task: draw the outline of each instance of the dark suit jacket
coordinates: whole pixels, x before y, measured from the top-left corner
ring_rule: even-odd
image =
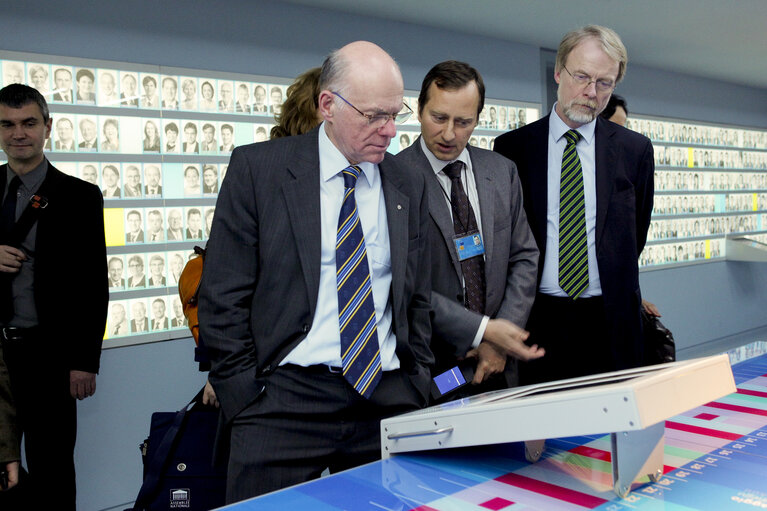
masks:
[[[625,368],[642,365],[642,334],[640,314],[641,297],[638,275],[638,257],[645,245],[653,204],[653,186],[654,163],[653,148],[648,138],[598,117],[595,133],[596,188],[597,202],[596,239],[597,261],[608,325],[618,367]],[[530,225],[541,253],[540,260],[544,261],[546,238],[547,184],[549,115],[540,120],[496,138],[494,150],[513,160],[517,165],[524,195],[524,202]],[[543,264],[539,268],[539,284]]]
[[[98,373],[102,342],[105,330],[108,299],[108,284],[103,212],[103,197],[98,187],[62,173],[49,163],[45,180],[47,207],[41,210],[37,225],[34,283],[35,302],[40,326],[44,331],[40,338],[51,340],[45,349],[68,369]],[[63,327],[72,323],[72,318],[78,318],[76,329]],[[0,195],[5,185],[4,179],[0,179]],[[5,176],[6,166],[0,167],[0,175]],[[76,293],[76,299],[71,299],[72,293]],[[72,250],[61,250],[70,246]]]
[[[12,461],[21,459],[20,448],[21,435],[19,431],[15,408],[10,387],[10,380],[3,356],[2,346],[0,343],[0,467],[5,468],[5,463]]]
[[[135,319],[130,321],[131,327],[131,332],[149,332],[149,325],[148,318],[145,317],[144,319],[137,322]]]
[[[504,318],[524,328],[535,297],[538,253],[522,204],[522,192],[514,163],[490,151],[468,146],[477,188],[485,252],[486,304],[484,314],[492,318]],[[425,178],[429,202],[430,228],[429,234],[432,276],[432,322],[433,334],[431,346],[436,358],[436,373],[449,369],[470,350],[483,316],[465,308],[461,266],[453,243],[454,231],[452,217],[441,186],[421,148],[420,140],[416,140],[413,144],[397,155],[397,160],[409,169],[418,169]]]
[[[55,92],[53,96],[53,101],[60,102],[65,102],[63,95],[59,92]],[[66,102],[72,103],[71,102],[73,95],[71,91],[70,90],[69,97],[69,101]]]
[[[318,128],[307,134],[239,147],[234,150],[227,175],[220,191],[200,289],[200,333],[213,362],[210,376],[225,416],[229,420],[254,400],[261,387],[258,378],[267,376],[293,348],[304,339],[311,328],[319,290],[321,245]],[[425,405],[429,386],[429,365],[434,361],[428,345],[430,334],[429,309],[428,212],[423,177],[404,168],[388,154],[379,166],[388,219],[391,253],[393,330],[396,337],[396,352],[401,364],[402,385],[413,385]]]

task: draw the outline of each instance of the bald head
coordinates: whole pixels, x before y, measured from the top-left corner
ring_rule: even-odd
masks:
[[[382,125],[370,123],[370,118],[384,114],[396,115],[403,107],[403,81],[399,68],[391,56],[378,46],[366,41],[358,41],[349,44],[330,54],[323,64],[320,81],[319,111],[325,121],[325,129],[329,138],[350,163],[368,162],[379,163],[383,158],[391,138],[396,135],[396,128],[392,119]]]

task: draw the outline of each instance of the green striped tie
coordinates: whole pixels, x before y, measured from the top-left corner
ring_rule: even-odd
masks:
[[[559,285],[571,298],[576,299],[585,291],[589,284],[588,269],[587,235],[586,231],[584,191],[581,163],[576,148],[576,144],[581,136],[576,130],[570,130],[563,135],[568,140],[563,154],[560,187],[559,248]]]

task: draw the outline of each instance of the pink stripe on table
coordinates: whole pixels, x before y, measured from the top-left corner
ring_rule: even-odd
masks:
[[[735,440],[743,436],[742,434],[723,431],[686,424],[670,421],[666,421],[665,427],[668,429],[673,429],[705,436],[725,439],[730,440]]]
[[[737,391],[738,394],[741,394],[753,396],[767,398],[767,392],[758,391],[738,388]]]
[[[720,416],[716,415],[715,415],[707,413],[701,413],[697,415],[693,418],[704,420],[712,420]],[[710,402],[708,406],[712,406]]]
[[[760,409],[726,403],[717,402],[713,402],[705,405],[709,407],[733,411],[749,414],[763,416],[767,416],[767,410]]]
[[[610,462],[611,460],[611,453],[607,451],[586,446],[582,445],[574,448],[569,451],[570,452],[594,459]]]
[[[596,508],[610,501],[584,493],[534,479],[514,473],[509,473],[494,479],[497,481],[531,491],[554,498],[591,509]]]

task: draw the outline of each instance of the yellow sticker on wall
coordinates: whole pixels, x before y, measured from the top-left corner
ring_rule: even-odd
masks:
[[[705,240],[705,258],[707,259],[711,258],[711,240]]]
[[[688,167],[693,169],[694,165],[694,152],[692,147],[688,147]]]
[[[104,217],[106,244],[108,247],[115,246],[121,246],[125,245],[125,241],[124,210],[121,208],[106,208],[104,211]]]

